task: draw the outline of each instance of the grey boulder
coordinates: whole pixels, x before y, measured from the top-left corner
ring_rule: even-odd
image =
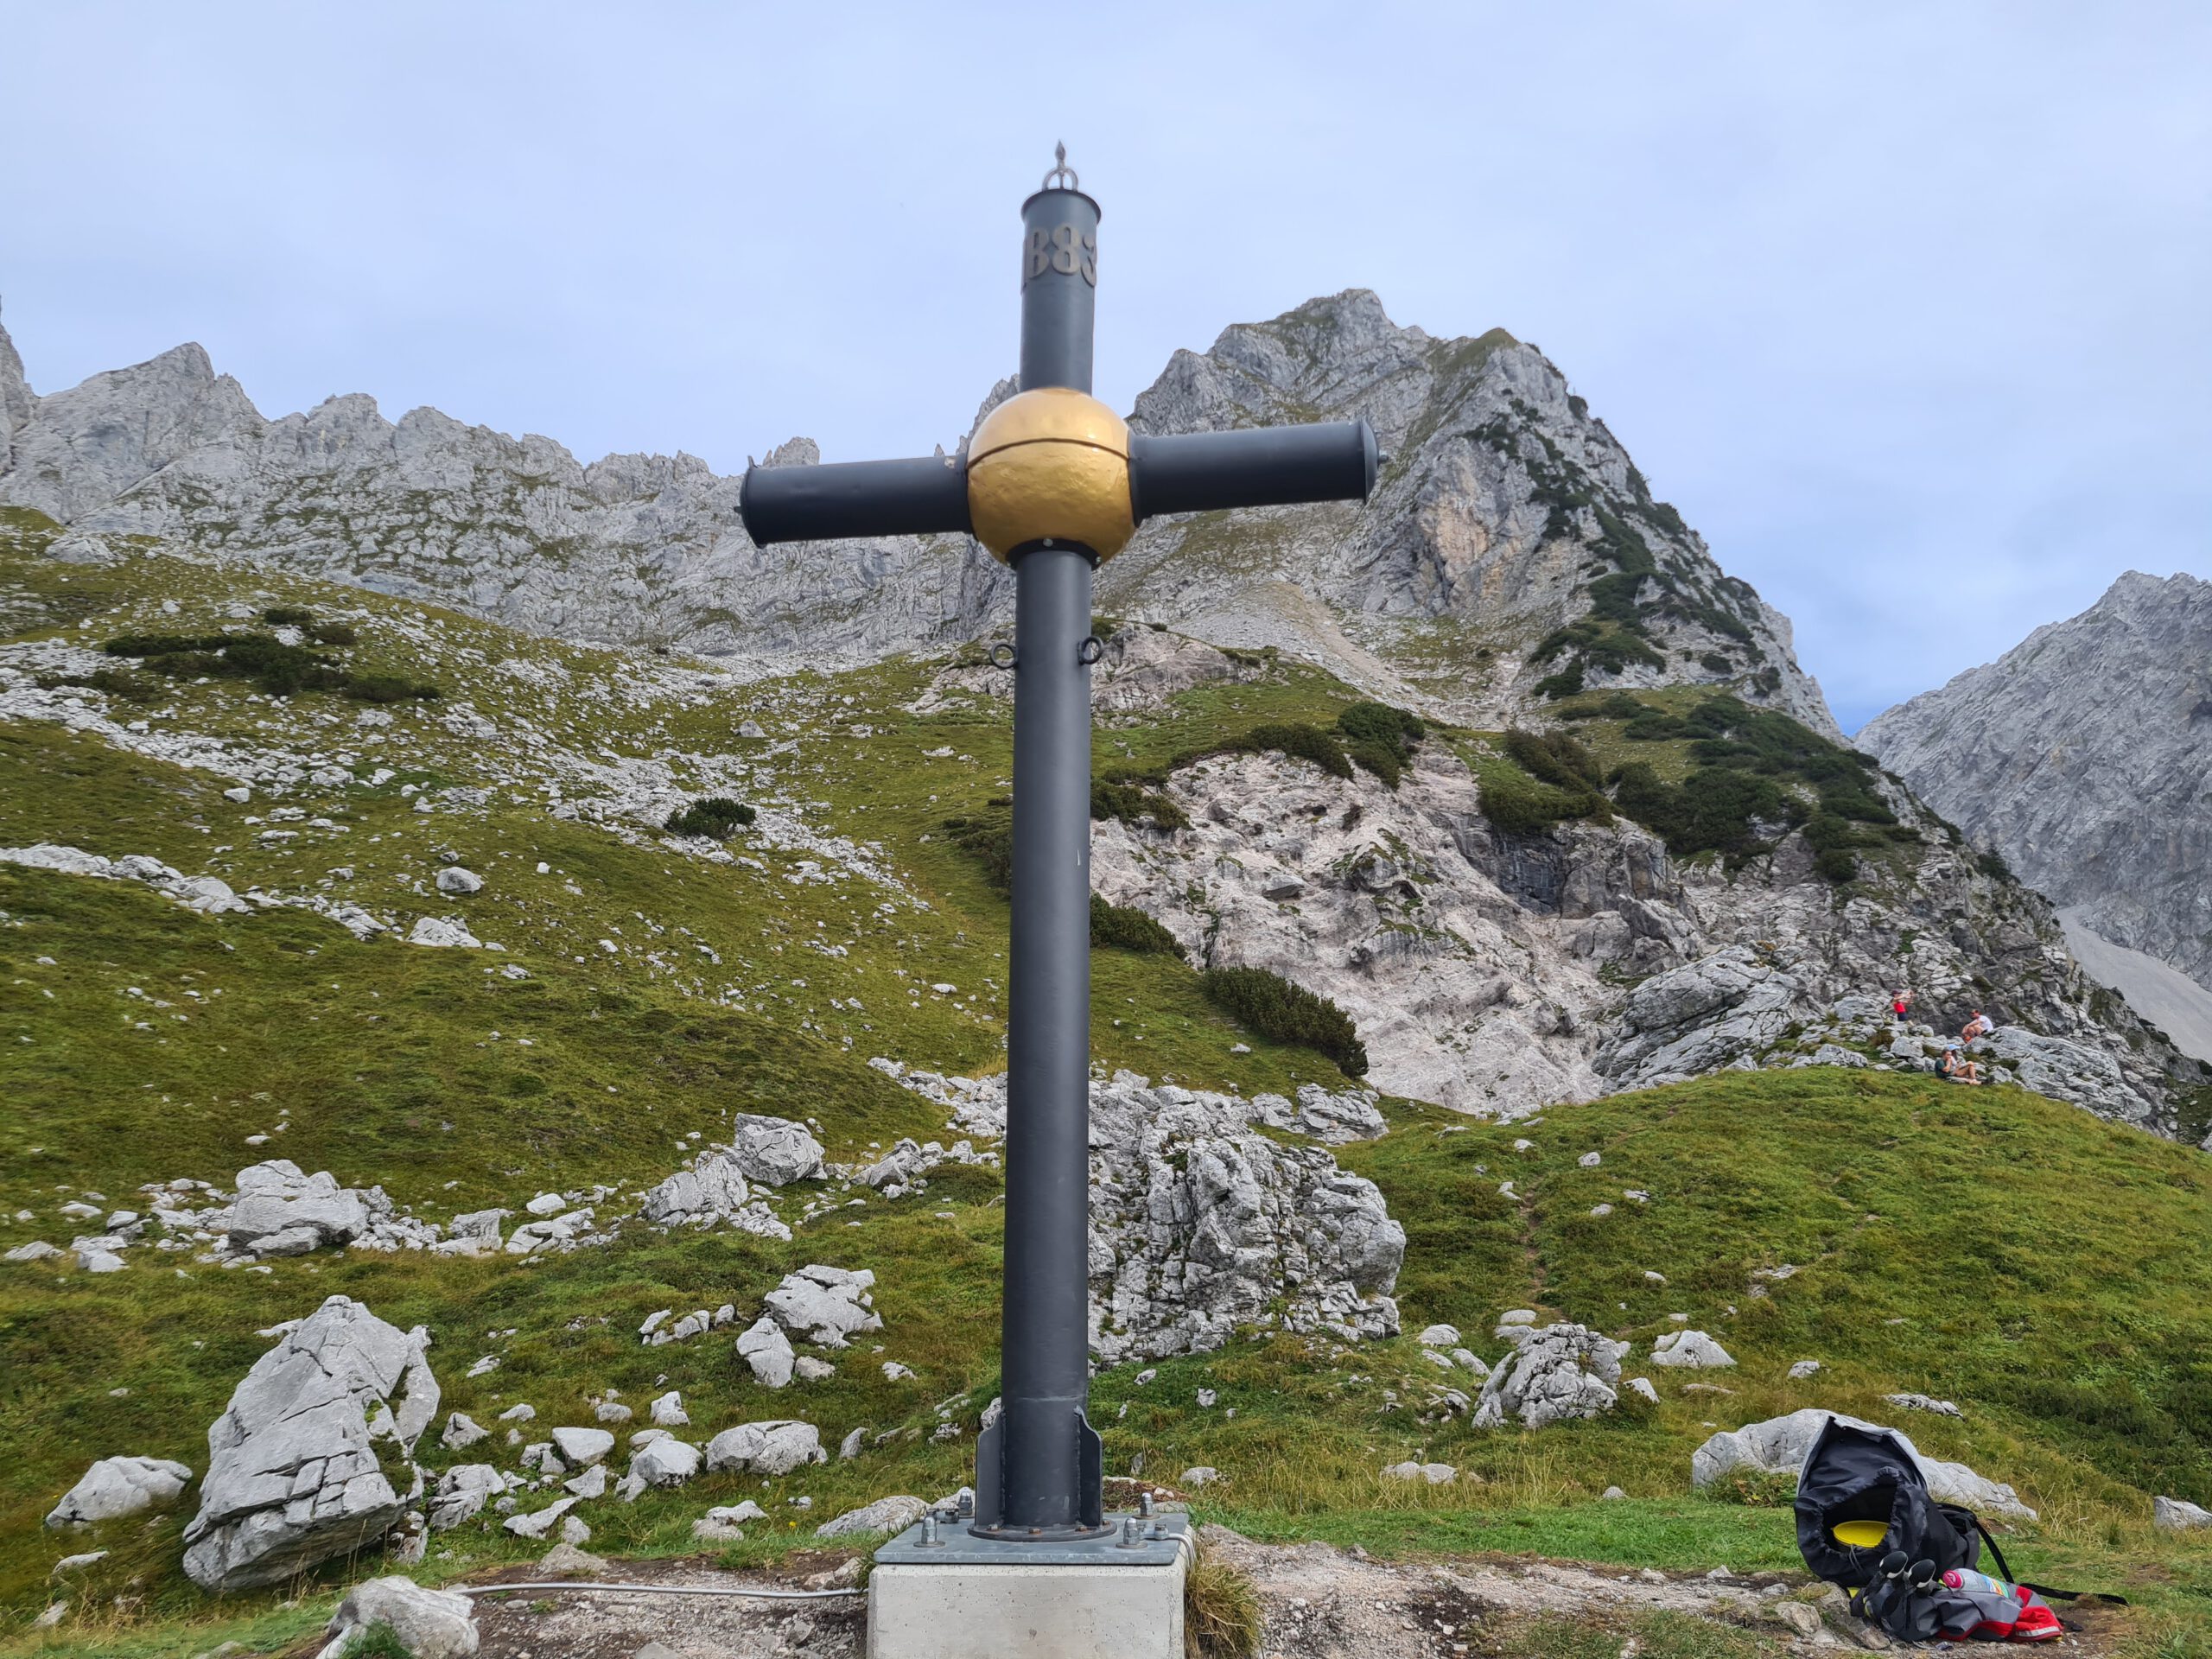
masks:
[[[190,1483],[194,1472],[183,1463],[157,1459],[121,1456],[96,1460],[47,1516],[46,1522],[50,1527],[81,1527],[137,1513],[175,1499]]]
[[[741,1114],[733,1117],[728,1150],[738,1170],[747,1179],[774,1188],[797,1181],[824,1179],[823,1147],[804,1125],[788,1120],[769,1116]]]
[[[495,1466],[485,1463],[450,1466],[440,1475],[429,1507],[428,1522],[432,1530],[448,1530],[474,1516],[505,1490],[505,1479]]]
[[[911,1496],[900,1495],[881,1498],[864,1506],[840,1515],[817,1528],[817,1537],[827,1538],[868,1534],[899,1532],[921,1520],[929,1507],[925,1501]]]
[[[1666,1332],[1655,1342],[1650,1361],[1656,1366],[1694,1369],[1722,1369],[1733,1367],[1736,1362],[1715,1339],[1703,1331],[1683,1329]]]
[[[702,1454],[697,1446],[671,1437],[658,1440],[639,1449],[631,1460],[630,1473],[650,1486],[666,1487],[679,1485],[694,1477],[701,1468]]]
[[[791,1380],[795,1357],[791,1343],[772,1314],[765,1314],[737,1338],[735,1351],[761,1383],[771,1389],[780,1389]]]
[[[266,1255],[293,1255],[350,1242],[370,1230],[372,1216],[371,1200],[362,1192],[342,1187],[328,1171],[306,1175],[289,1160],[272,1160],[238,1172],[228,1239],[232,1251]]]
[[[1621,1361],[1629,1346],[1571,1323],[1540,1327],[1514,1327],[1515,1351],[1499,1362],[1484,1381],[1472,1421],[1477,1427],[1500,1427],[1515,1417],[1532,1429],[1558,1421],[1597,1417],[1617,1405]]]
[[[2153,1501],[2153,1526],[2161,1530],[2179,1531],[2191,1530],[2212,1526],[2212,1512],[2193,1503],[2159,1495]]]
[[[710,1471],[753,1473],[778,1478],[807,1465],[828,1461],[815,1425],[792,1420],[772,1420],[740,1425],[716,1434],[706,1446],[706,1465]]]
[[[435,1414],[441,1393],[426,1357],[429,1338],[421,1326],[404,1333],[346,1297],[333,1296],[254,1364],[209,1432],[210,1465],[201,1485],[201,1508],[185,1530],[184,1570],[200,1586],[218,1593],[277,1582],[323,1560],[359,1549],[381,1537],[402,1517],[409,1502],[385,1471],[379,1442],[408,1457]]]
[[[423,1587],[404,1577],[392,1576],[367,1581],[352,1589],[326,1629],[331,1638],[317,1659],[340,1659],[360,1632],[378,1624],[387,1627],[413,1659],[464,1659],[478,1651],[479,1643],[472,1603],[467,1596]]]
[[[842,1348],[853,1334],[882,1329],[882,1321],[873,1309],[869,1290],[875,1280],[871,1270],[851,1271],[811,1263],[787,1277],[763,1300],[768,1315],[789,1332],[823,1345]]]
[[[566,1427],[553,1428],[550,1440],[565,1464],[580,1467],[597,1463],[613,1449],[615,1436],[607,1430],[593,1427]]]

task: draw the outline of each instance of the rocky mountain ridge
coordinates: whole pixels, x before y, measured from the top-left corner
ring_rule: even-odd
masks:
[[[1181,351],[1138,403],[1133,424],[1156,432],[1361,415],[1373,422],[1391,460],[1372,503],[1155,521],[1103,574],[1100,605],[1228,645],[1277,645],[1373,691],[1482,724],[1584,685],[1719,684],[1836,734],[1823,698],[1794,661],[1788,622],[1719,567],[1548,359],[1503,333],[1449,341],[1391,323],[1374,294],[1352,289],[1265,323],[1230,327],[1206,353]],[[550,438],[508,436],[420,408],[391,423],[359,394],[271,421],[194,344],[39,397],[0,333],[0,503],[39,512],[67,528],[58,556],[94,560],[150,544],[366,586],[575,641],[678,648],[762,669],[860,663],[973,639],[1009,621],[1011,584],[1005,570],[965,537],[892,538],[796,549],[753,547],[736,520],[737,485],[693,456],[613,455],[584,466]],[[801,438],[770,452],[772,463],[817,460],[816,446]]]
[[[2081,615],[2041,627],[2005,656],[1882,714],[1861,732],[1857,741],[1978,841],[1994,847],[2022,877],[2106,939],[2171,963],[2203,985],[2212,985],[2212,584],[2182,573],[2163,579],[2129,571]]]

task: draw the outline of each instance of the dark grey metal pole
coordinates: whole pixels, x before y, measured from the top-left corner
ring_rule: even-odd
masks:
[[[1096,1474],[1086,1493],[1083,1469],[1088,1383],[1088,1280],[1089,861],[1091,731],[1089,668],[1081,657],[1091,625],[1092,556],[1079,546],[1034,547],[1017,556],[1016,645],[1002,1375],[1004,1529],[1012,1533],[1098,1524]]]
[[[1103,1517],[1098,1437],[1088,1426],[1088,1166],[1090,815],[1091,728],[1087,654],[1096,553],[1065,541],[1014,549],[1016,618],[1001,1421],[978,1453],[978,1527],[1004,1538],[1053,1538],[1098,1527]],[[1098,205],[1078,190],[1064,166],[1023,206],[1023,304],[1020,388],[1091,388]]]

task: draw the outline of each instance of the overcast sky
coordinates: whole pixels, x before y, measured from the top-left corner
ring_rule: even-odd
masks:
[[[1395,321],[1453,335],[1502,326],[1551,355],[1719,556],[1785,612],[1847,728],[2087,606],[2124,569],[2212,576],[2212,7],[2202,4],[1683,3],[1000,6],[105,5],[0,0],[8,120],[0,181],[0,299],[35,389],[48,392],[194,339],[272,415],[346,391],[563,441],[579,454],[685,448],[727,471],[796,432],[842,460],[949,445],[1015,353],[1014,214],[1060,139],[1105,212],[1098,391],[1125,410],[1175,349],[1350,285],[1376,289]]]

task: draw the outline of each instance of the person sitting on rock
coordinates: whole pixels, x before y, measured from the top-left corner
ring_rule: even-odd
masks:
[[[1994,1023],[1982,1011],[1974,1010],[1972,1016],[1961,1033],[1961,1042],[1969,1046],[1980,1037],[1987,1034],[1994,1030]]]
[[[1966,1056],[1959,1042],[1954,1041],[1947,1044],[1939,1063],[1939,1073],[1948,1080],[1980,1085],[1980,1082],[1976,1062]]]

